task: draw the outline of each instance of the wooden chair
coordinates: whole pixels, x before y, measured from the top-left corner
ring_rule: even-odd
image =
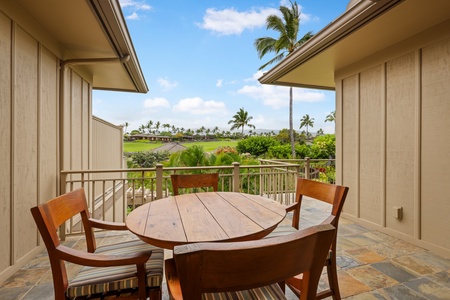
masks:
[[[164,254],[163,249],[158,248],[137,240],[101,247],[96,247],[93,227],[110,230],[127,230],[125,224],[101,221],[90,218],[85,196],[84,189],[78,189],[53,199],[44,204],[31,208],[31,212],[46,246],[51,266],[56,300],[69,299],[100,294],[108,296],[116,295],[121,291],[125,290],[128,294],[126,299],[145,299],[149,296],[153,299],[162,299],[161,288],[163,272],[163,264]],[[57,232],[59,226],[72,217],[80,214],[85,233],[88,252],[72,249],[61,244]],[[65,265],[65,261],[84,266],[75,278],[69,282]]]
[[[213,191],[217,192],[218,188],[219,174],[217,173],[209,173],[207,174],[172,174],[171,179],[173,190],[173,195],[179,195],[179,188],[193,188],[212,187]]]
[[[303,290],[300,300],[314,299],[325,260],[336,230],[331,224],[314,226],[292,234],[271,239],[265,239],[247,242],[223,243],[206,243],[190,244],[174,247],[174,259],[165,260],[166,279],[170,296],[176,300],[183,299],[187,300],[214,299],[256,299],[260,300],[279,299],[285,299],[283,281],[295,274],[304,273]]]
[[[328,255],[324,265],[327,267],[327,272],[329,284],[329,289],[318,293],[316,299],[322,299],[330,296],[336,300],[341,299],[339,289],[336,264],[336,251],[337,233],[340,215],[348,192],[348,187],[330,184],[299,178],[298,177],[296,191],[296,202],[285,209],[289,212],[293,210],[293,215],[292,224],[288,225],[284,224],[279,225],[273,232],[269,234],[266,238],[278,237],[296,232],[299,228],[300,216],[300,210],[303,196],[309,197],[315,200],[325,202],[332,205],[331,213],[329,217],[322,222],[322,224],[332,224],[336,229],[336,234],[334,238]],[[302,273],[287,280],[286,283],[291,290],[298,296],[302,294]]]

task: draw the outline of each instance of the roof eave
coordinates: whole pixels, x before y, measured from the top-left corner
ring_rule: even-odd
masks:
[[[307,42],[258,79],[260,83],[265,84],[282,85],[311,88],[335,90],[334,81],[327,85],[302,84],[301,82],[285,82],[279,81],[280,78],[337,43],[352,33],[390,9],[406,0],[361,0],[350,8],[344,13],[316,34]],[[327,65],[321,72],[334,72],[333,66]]]
[[[123,63],[125,69],[133,83],[136,89],[135,92],[148,93],[148,88],[134,48],[119,2],[115,0],[111,1],[93,0],[89,0],[89,5],[90,3],[93,12],[97,17],[114,50],[119,58],[129,55],[130,59]]]

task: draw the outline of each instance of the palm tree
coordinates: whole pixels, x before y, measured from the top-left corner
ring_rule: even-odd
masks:
[[[153,125],[153,121],[149,120],[146,125],[147,126],[145,126],[148,131],[149,135],[151,133],[152,125]]]
[[[171,125],[167,123],[163,124],[162,127],[166,129],[166,131],[170,132],[170,129]]]
[[[155,125],[155,129],[157,130],[154,132],[159,134],[159,129],[161,125],[160,121],[157,121]]]
[[[208,164],[208,158],[202,146],[197,145],[193,145],[187,149],[182,152],[181,152],[179,160],[180,161],[180,165],[185,166],[193,167],[196,166],[207,166]]]
[[[256,127],[255,126],[249,123],[253,118],[254,117],[248,116],[248,112],[243,109],[245,108],[240,108],[240,110],[232,117],[234,118],[227,123],[229,124],[233,124],[231,128],[229,129],[232,130],[242,128],[242,137],[243,135],[244,127],[247,126],[254,129]]]
[[[145,133],[146,126],[142,124],[141,124],[139,128],[138,129],[140,133]]]
[[[125,133],[124,131],[125,135],[127,133],[127,129],[130,124],[127,122],[126,121],[123,125],[125,128]]]
[[[300,26],[300,13],[296,2],[291,3],[291,8],[284,6],[280,6],[280,10],[282,14],[283,19],[276,15],[269,15],[266,20],[266,25],[267,29],[271,29],[277,31],[279,34],[278,40],[271,37],[264,37],[256,39],[254,43],[260,59],[266,54],[270,52],[275,52],[276,56],[260,67],[259,70],[263,69],[268,65],[280,61],[299,47],[313,36],[312,32],[307,32],[299,41],[297,38]],[[295,158],[295,144],[293,128],[293,88],[290,86],[289,119],[289,125],[291,146],[292,158]]]
[[[309,134],[308,129],[310,127],[312,128],[314,124],[314,118],[310,118],[309,114],[306,114],[300,121],[300,129],[304,127],[306,127],[306,135],[308,138]]]
[[[335,115],[336,111],[332,111],[328,116],[327,114],[327,118],[326,116],[325,122],[335,122]]]

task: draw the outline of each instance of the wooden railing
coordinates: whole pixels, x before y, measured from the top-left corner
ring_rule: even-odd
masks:
[[[170,175],[177,173],[210,173],[215,172],[219,173],[219,191],[226,191],[241,192],[265,196],[286,205],[292,204],[295,199],[296,177],[302,177],[325,181],[326,177],[320,175],[322,166],[334,167],[334,160],[306,160],[260,160],[260,165],[241,165],[235,162],[230,166],[178,167],[165,167],[159,163],[155,168],[129,169],[85,170],[61,171],[61,190],[62,194],[80,187],[85,189],[89,207],[93,218],[111,221],[124,222],[127,212],[142,204],[172,195]],[[81,228],[79,220],[73,219],[61,231],[62,238],[67,234],[75,234],[80,232]]]

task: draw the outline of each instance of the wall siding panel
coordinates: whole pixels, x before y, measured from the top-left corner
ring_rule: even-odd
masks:
[[[386,208],[388,213],[386,219],[386,223],[388,227],[408,235],[413,236],[414,232],[414,173],[415,169],[414,165],[415,117],[415,56],[413,52],[409,54],[389,62],[386,64],[387,74],[387,80],[386,95],[387,99],[386,110],[387,133],[386,138]],[[403,207],[403,219],[400,221],[394,218],[392,214],[394,207]]]
[[[3,237],[0,246],[0,272],[10,266],[11,254],[10,256],[11,238],[11,148],[11,82],[11,20],[0,12],[0,103],[0,142],[0,165],[2,166],[0,169],[0,236]]]
[[[0,246],[0,283],[9,277],[44,248],[39,237],[35,223],[30,212],[30,208],[59,194],[59,168],[72,169],[71,163],[77,168],[89,166],[91,151],[89,137],[91,117],[91,84],[69,68],[64,71],[63,91],[60,98],[60,59],[43,44],[4,13],[0,11],[0,88],[0,165],[0,235],[2,239]]]
[[[381,153],[383,150],[380,142],[382,137],[382,127],[381,123],[382,117],[381,104],[382,98],[381,94],[383,89],[382,82],[382,68],[379,66],[360,74],[360,146],[360,216],[364,219],[379,225],[381,225],[381,203],[383,196],[381,193],[382,181],[381,183],[382,161]]]
[[[422,151],[421,166],[422,170],[421,203],[421,219],[422,239],[450,250],[450,228],[448,218],[450,214],[450,187],[449,183],[450,173],[450,87],[450,38],[422,49]]]
[[[357,217],[359,213],[358,208],[359,204],[358,189],[358,139],[358,110],[359,106],[358,101],[358,76],[356,75],[343,80],[343,97],[344,97],[342,117],[343,135],[342,139],[344,147],[342,155],[343,157],[343,180],[342,184],[348,186],[351,192],[348,194],[344,208],[345,212]]]
[[[450,256],[450,230],[448,219],[450,212],[450,186],[448,182],[450,175],[450,33],[447,26],[439,25],[428,30],[431,35],[421,34],[410,38],[392,47],[335,72],[336,86],[337,116],[342,114],[337,123],[342,129],[336,131],[337,139],[343,142],[337,150],[338,158],[342,157],[342,183],[350,187],[349,200],[344,207],[344,216],[368,226],[434,251],[446,257]],[[395,218],[394,207],[403,208],[402,219]],[[354,177],[358,177],[358,184],[355,184]],[[354,142],[359,138],[359,143]]]
[[[81,109],[82,113],[81,115],[82,119],[81,126],[81,131],[83,139],[82,150],[82,169],[89,169],[90,167],[89,155],[90,155],[89,151],[90,147],[90,133],[89,135],[90,129],[91,120],[90,97],[90,89],[89,85],[86,81],[82,81],[82,96]]]
[[[74,169],[82,169],[82,106],[83,102],[82,93],[82,79],[76,73],[72,72],[71,91],[71,120],[70,124],[71,150],[72,154],[71,157],[71,167]]]
[[[57,195],[58,187],[58,176],[54,176],[59,172],[58,156],[59,139],[58,134],[59,108],[58,104],[59,82],[58,78],[59,70],[59,61],[54,55],[44,48],[42,49],[41,62],[42,63],[40,81],[40,91],[41,95],[40,108],[39,157],[40,198],[40,202],[45,202]]]
[[[14,192],[14,218],[13,222],[14,226],[14,248],[14,261],[18,260],[29,252],[36,246],[37,234],[35,230],[29,230],[36,227],[29,210],[33,206],[37,205],[37,182],[38,178],[37,169],[37,124],[38,120],[37,116],[38,102],[37,82],[38,66],[38,42],[18,27],[16,27],[15,44],[15,85],[14,108],[14,135],[13,139],[14,157]]]

